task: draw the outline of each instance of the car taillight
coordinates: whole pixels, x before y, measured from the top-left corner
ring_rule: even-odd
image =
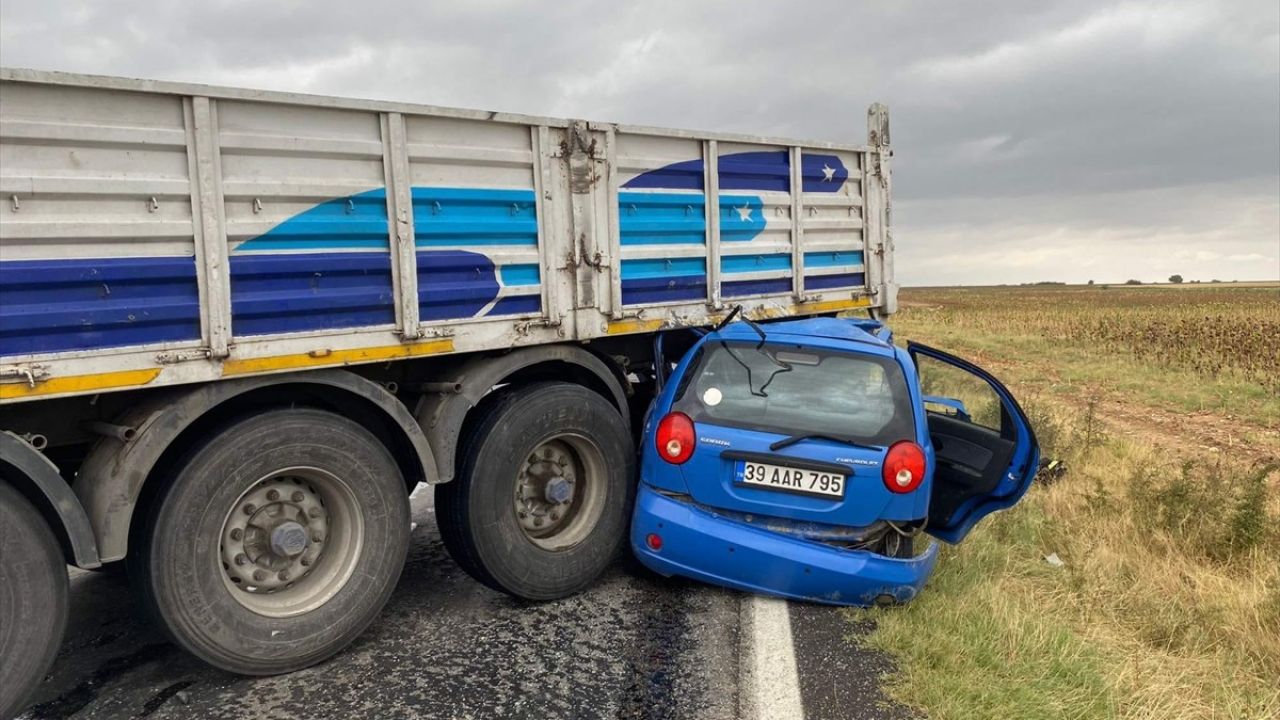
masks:
[[[912,441],[900,441],[889,448],[882,466],[882,476],[885,486],[894,493],[906,493],[914,491],[923,480],[926,468],[926,462],[923,449]]]
[[[673,464],[682,464],[690,458],[695,448],[696,442],[693,421],[686,415],[679,412],[672,412],[663,417],[659,424],[655,438],[656,448],[660,456],[666,461]]]

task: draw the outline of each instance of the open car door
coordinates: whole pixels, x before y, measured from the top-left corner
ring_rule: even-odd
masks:
[[[931,440],[936,457],[926,532],[941,540],[958,544],[983,517],[1016,504],[1027,491],[1038,469],[1039,448],[1029,420],[1007,388],[988,372],[962,359],[924,345],[909,342],[908,349],[919,374]]]

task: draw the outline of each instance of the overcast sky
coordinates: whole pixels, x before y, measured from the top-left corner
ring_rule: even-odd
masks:
[[[1280,5],[1275,0],[1183,3],[995,0],[950,3],[649,0],[645,2],[359,2],[324,0],[221,2],[0,0],[0,64],[16,66],[249,86],[636,123],[864,142],[866,105],[878,100],[890,105],[895,151],[895,216],[899,277],[906,284],[1161,280],[1176,272],[1191,280],[1280,278]]]

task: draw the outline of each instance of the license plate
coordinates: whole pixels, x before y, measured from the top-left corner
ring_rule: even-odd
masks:
[[[735,464],[735,479],[738,483],[766,489],[797,493],[839,498],[843,497],[846,476],[842,474],[775,465],[748,461],[740,461]]]

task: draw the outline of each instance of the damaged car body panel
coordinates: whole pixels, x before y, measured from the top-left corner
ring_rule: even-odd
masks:
[[[645,421],[641,479],[632,526],[632,547],[643,564],[664,575],[678,575],[748,591],[828,603],[854,605],[908,601],[922,589],[937,561],[937,546],[931,542],[917,554],[914,541],[922,532],[956,543],[987,513],[1016,504],[1031,482],[1038,455],[1030,425],[1008,391],[991,376],[968,363],[925,346],[895,347],[889,329],[875,320],[818,318],[761,325],[737,322],[700,337],[666,379],[665,364],[658,376],[665,379]],[[964,399],[924,394],[916,357],[940,363],[990,392],[993,408],[978,407],[1001,424],[993,428],[975,424]]]

